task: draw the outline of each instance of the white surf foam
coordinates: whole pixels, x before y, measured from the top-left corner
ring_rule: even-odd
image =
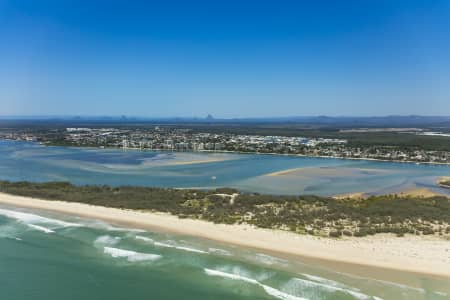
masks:
[[[225,278],[233,280],[237,280],[242,281],[262,287],[266,293],[277,298],[284,300],[307,300],[307,299],[300,297],[288,294],[279,290],[261,283],[254,279],[247,277],[239,275],[211,269],[205,268],[204,270],[207,275],[212,276],[216,276]]]
[[[152,239],[147,237],[141,236],[136,236],[136,239],[142,240],[146,242],[152,243],[156,246],[175,249],[180,250],[191,252],[204,254],[208,254],[208,252],[206,251],[190,247],[175,245],[161,242],[155,241]]]
[[[146,232],[145,230],[133,228],[128,228],[118,227],[110,225],[107,225],[106,228],[106,230],[112,231],[125,232],[134,232],[141,233]]]
[[[181,246],[174,245],[160,242],[154,242],[153,244],[157,246],[169,248],[172,248],[185,251],[199,253],[203,254],[207,254],[208,252],[201,250],[189,247]]]
[[[26,225],[33,229],[47,233],[54,233],[55,231],[45,227],[37,225],[32,224],[28,224]]]
[[[78,227],[83,226],[80,224],[62,221],[61,220],[53,219],[29,213],[20,212],[11,210],[4,209],[0,209],[0,215],[3,215],[9,218],[12,218],[23,223],[39,223],[39,224],[43,223],[55,225],[61,227]]]
[[[294,296],[283,292],[279,290],[266,285],[260,284],[259,284],[267,293],[277,298],[284,300],[306,300],[305,298]]]
[[[99,236],[94,242],[94,244],[99,244],[114,245],[118,243],[121,239],[120,237],[114,237],[107,235],[102,235],[104,236]]]
[[[146,242],[152,243],[155,241],[152,239],[147,237],[141,236],[136,236],[135,238],[139,240],[142,240]]]
[[[139,233],[146,232],[146,231],[141,229],[131,228],[120,227],[114,226],[108,223],[98,220],[89,220],[87,224],[88,227],[100,229],[109,231],[126,232],[134,232]]]
[[[414,287],[398,283],[394,282],[377,279],[370,278],[356,275],[342,272],[334,272],[337,274],[343,275],[348,277],[361,279],[378,282],[384,284],[396,287],[401,289],[412,290],[421,293],[426,293],[425,289],[421,288]]]
[[[115,258],[127,258],[128,261],[133,262],[146,261],[150,260],[153,261],[161,258],[161,256],[156,254],[144,253],[137,252],[133,251],[110,247],[104,247],[104,253],[110,255]]]
[[[336,281],[313,275],[305,273],[302,273],[300,274],[310,280],[332,286],[339,287],[347,288],[347,286],[343,284]]]
[[[316,282],[311,281],[298,278],[294,278],[293,280],[301,284],[302,287],[319,287],[327,291],[334,292],[340,292],[348,294],[358,299],[374,299],[374,298],[366,294],[352,290],[352,289],[335,286],[322,283]]]
[[[402,284],[389,281],[380,280],[376,279],[370,279],[387,285],[389,285],[394,286],[402,289],[413,290],[423,294],[426,293],[425,289],[421,288],[414,287]]]
[[[208,248],[208,251],[211,253],[215,253],[221,255],[227,256],[231,256],[232,254],[228,251],[222,249],[216,248]]]
[[[286,264],[287,262],[286,260],[268,255],[260,253],[258,253],[251,257],[261,263],[269,265],[280,264]]]
[[[212,276],[216,276],[230,279],[235,280],[239,280],[247,282],[252,284],[256,284],[259,285],[259,283],[257,280],[239,275],[230,273],[222,272],[222,271],[205,268],[204,269],[205,273],[208,275]]]
[[[327,286],[337,288],[337,290],[344,290],[351,291],[356,294],[352,295],[358,298],[357,294],[362,294],[359,296],[363,297],[362,295],[364,294],[360,293],[360,289],[346,285],[342,283],[332,280],[317,276],[305,273],[301,273],[301,275],[305,277],[311,281],[317,282]],[[375,296],[371,296],[374,297],[375,299]]]
[[[12,236],[3,236],[7,239],[12,239],[18,241],[22,241],[22,239],[18,237]]]

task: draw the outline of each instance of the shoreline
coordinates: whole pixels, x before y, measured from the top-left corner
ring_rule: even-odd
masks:
[[[240,151],[218,150],[210,150],[188,151],[181,151],[166,149],[151,149],[131,148],[127,148],[124,150],[145,151],[168,151],[172,152],[181,153],[185,152],[192,153],[221,153],[236,154],[259,155],[287,156],[297,157],[316,158],[334,159],[351,160],[376,161],[384,162],[401,163],[419,164],[436,165],[441,165],[450,166],[450,162],[426,162],[406,160],[392,160],[372,158],[349,157],[335,156],[314,155],[300,154],[291,153],[261,152],[246,152]],[[78,147],[83,148],[83,146],[60,146],[63,147]],[[122,149],[119,147],[107,147],[113,149]],[[91,147],[97,149],[101,147]]]
[[[403,163],[418,164],[435,165],[439,165],[450,166],[450,162],[438,162],[424,161],[402,160],[393,160],[373,158],[350,157],[336,156],[314,155],[303,154],[289,153],[283,153],[269,152],[265,153],[261,152],[248,152],[240,151],[218,150],[210,150],[188,151],[180,151],[169,149],[156,149],[136,148],[130,147],[126,148],[116,147],[91,146],[75,145],[55,145],[36,142],[31,143],[37,143],[45,147],[64,147],[100,149],[117,149],[139,151],[158,151],[182,153],[184,152],[191,153],[221,153],[236,154],[259,155],[264,155],[287,156],[297,157],[318,158],[338,159],[349,160],[378,161],[382,162]],[[28,141],[4,139],[5,140],[24,142]]]
[[[403,196],[418,197],[424,198],[433,197],[447,197],[450,201],[450,195],[443,194],[433,191],[428,188],[413,187],[408,189],[403,190],[396,193],[388,194],[386,195],[395,195],[403,197]],[[365,192],[352,192],[348,193],[332,195],[331,197],[337,199],[366,199],[372,195]]]
[[[251,248],[285,256],[322,261],[324,265],[346,264],[355,267],[363,268],[367,267],[428,275],[441,278],[450,279],[450,241],[434,237],[418,236],[408,236],[399,238],[392,235],[381,235],[359,238],[347,238],[337,239],[316,237],[277,230],[256,228],[248,225],[234,225],[216,224],[205,221],[190,219],[181,219],[173,215],[96,206],[80,203],[43,200],[0,193],[0,203],[17,207],[45,210],[70,215],[102,220],[135,228],[154,230],[196,237],[218,242]]]
[[[442,176],[444,177],[440,177],[437,181],[437,185],[442,188],[449,189],[450,189],[450,185],[444,184],[442,183],[445,182],[450,182],[450,177],[446,176]]]

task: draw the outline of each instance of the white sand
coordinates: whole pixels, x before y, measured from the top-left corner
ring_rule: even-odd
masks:
[[[146,228],[194,236],[222,242],[261,249],[282,254],[294,255],[362,265],[371,266],[443,276],[450,278],[450,241],[436,237],[408,236],[400,238],[389,235],[378,235],[369,237],[340,239],[322,238],[303,235],[283,231],[260,229],[245,225],[233,225],[215,224],[203,221],[187,219],[181,219],[167,214],[143,212],[95,206],[85,204],[56,201],[49,201],[9,195],[0,193],[0,203],[23,207],[40,209],[98,219],[131,226],[135,228]]]

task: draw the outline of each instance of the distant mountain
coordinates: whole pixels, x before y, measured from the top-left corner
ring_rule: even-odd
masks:
[[[35,123],[69,123],[74,124],[97,123],[105,123],[112,124],[116,123],[125,124],[145,123],[152,124],[194,124],[198,123],[221,124],[233,124],[237,125],[242,124],[288,124],[311,125],[323,127],[333,126],[334,127],[407,127],[441,127],[450,128],[450,116],[422,116],[416,115],[402,116],[398,115],[386,116],[360,117],[356,116],[340,116],[336,117],[326,116],[303,116],[281,117],[253,118],[236,118],[226,119],[214,118],[209,114],[206,118],[190,117],[180,117],[158,118],[144,117],[122,116],[6,116],[0,117],[0,120],[14,122]]]

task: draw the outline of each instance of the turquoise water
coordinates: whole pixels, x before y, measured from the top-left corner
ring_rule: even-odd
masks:
[[[279,299],[292,300],[307,299],[340,300],[363,299],[449,299],[449,282],[413,275],[399,275],[415,284],[411,285],[388,280],[371,279],[371,276],[352,275],[342,270],[338,272],[303,261],[291,260],[251,250],[217,244],[187,237],[126,228],[96,221],[4,206],[0,206],[0,299],[28,300],[79,299],[224,299]]]
[[[235,187],[245,191],[279,194],[307,194],[330,195],[357,192],[365,192],[376,194],[395,192],[415,187],[425,187],[441,193],[450,194],[450,190],[438,187],[435,181],[441,176],[450,176],[450,166],[407,163],[395,163],[387,162],[325,158],[314,158],[274,155],[158,152],[111,149],[48,147],[33,143],[6,141],[0,141],[0,179],[8,180],[51,181],[69,181],[76,184],[143,185],[147,186],[212,188],[222,186]],[[301,168],[302,172],[289,176],[266,176],[271,173],[292,168]],[[204,160],[217,160],[208,163]],[[191,163],[200,161],[204,163]]]
[[[26,300],[87,299],[259,299],[308,300],[396,299],[450,299],[450,286],[448,281],[409,273],[377,271],[369,269],[357,272],[353,270],[300,259],[278,257],[257,251],[214,243],[189,237],[125,228],[97,221],[32,210],[19,209],[2,205],[0,209],[0,299]],[[351,192],[366,191],[374,194],[395,191],[411,187],[427,187],[440,192],[449,192],[436,186],[435,181],[440,176],[450,175],[450,167],[365,161],[262,155],[150,152],[78,148],[46,147],[33,143],[0,141],[0,179],[8,180],[53,181],[69,181],[76,184],[140,185],[170,187],[193,187],[208,188],[222,186],[236,187],[244,190],[272,193],[305,193],[326,195]],[[301,167],[301,172],[288,176],[266,176],[271,172]]]

